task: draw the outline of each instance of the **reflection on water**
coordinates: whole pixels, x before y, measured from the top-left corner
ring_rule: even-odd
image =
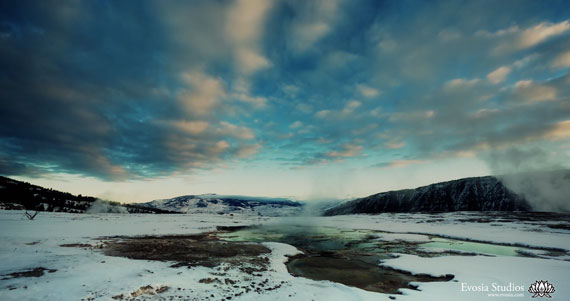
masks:
[[[235,241],[264,242],[279,242],[292,245],[303,251],[304,254],[291,257],[287,264],[288,271],[295,276],[299,276],[315,280],[327,280],[361,288],[366,290],[385,293],[397,294],[401,288],[416,289],[412,282],[448,281],[452,279],[453,275],[446,275],[442,277],[433,277],[426,275],[412,275],[406,272],[384,268],[379,265],[381,260],[390,258],[390,253],[401,252],[413,253],[416,244],[403,242],[394,243],[379,240],[376,231],[343,229],[331,227],[310,227],[294,225],[265,225],[263,226],[245,228],[229,233],[220,233],[219,237],[225,240]]]
[[[229,233],[225,233],[219,234],[219,237],[225,240],[232,241],[267,242],[279,242],[289,244],[303,250],[311,250],[328,251],[344,249],[355,243],[363,241],[374,232],[367,230],[345,230],[332,227],[309,227],[294,225],[264,225],[242,229]]]
[[[410,238],[406,239],[407,234],[398,234],[403,239],[387,240],[382,240],[382,234],[387,232],[357,229],[343,229],[331,227],[286,225],[267,225],[244,228],[233,232],[218,234],[220,238],[230,241],[269,242],[279,242],[289,244],[305,251],[333,251],[350,249],[363,251],[385,256],[387,252],[425,255],[429,256],[422,248],[426,248],[433,253],[437,251],[456,251],[489,255],[506,256],[521,256],[521,251],[531,251],[530,249],[486,243],[465,241],[453,239],[436,237],[429,237],[430,242],[414,241],[414,234],[409,234]]]
[[[293,275],[316,280],[327,280],[337,282],[371,291],[394,294],[398,294],[401,288],[415,289],[413,282],[448,281],[452,280],[454,275],[446,275],[442,277],[433,277],[425,274],[413,275],[407,272],[395,270],[381,266],[383,260],[402,254],[410,254],[425,257],[456,255],[472,256],[479,254],[491,256],[522,256],[522,254],[530,254],[532,250],[517,247],[465,241],[436,237],[431,237],[419,235],[423,240],[414,234],[397,234],[381,231],[313,226],[312,227],[284,224],[275,224],[241,228],[232,232],[223,232],[218,234],[218,238],[229,241],[252,242],[277,242],[289,244],[303,251],[304,254],[291,257],[287,264],[288,271]],[[397,239],[388,238],[395,235]]]

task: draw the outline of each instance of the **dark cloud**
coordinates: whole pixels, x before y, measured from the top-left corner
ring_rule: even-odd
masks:
[[[570,9],[564,1],[550,1],[548,7],[535,1],[399,2],[327,1],[289,1],[266,2],[240,1],[79,2],[75,1],[3,2],[0,8],[0,174],[74,173],[109,179],[154,176],[211,167],[224,162],[243,159],[259,152],[259,158],[294,166],[335,162],[341,160],[411,163],[448,154],[498,152],[532,143],[552,144],[568,138],[564,124],[570,117],[568,69],[561,63],[552,61],[567,52],[570,39],[567,17]],[[549,34],[536,34],[548,27]]]
[[[193,137],[175,132],[159,120],[195,120],[187,114],[179,100],[181,92],[199,93],[200,87],[179,88],[183,82],[179,71],[196,63],[178,60],[183,49],[195,51],[188,56],[196,57],[200,49],[184,47],[179,40],[164,32],[163,19],[157,18],[156,8],[149,3],[115,2],[15,2],[3,4],[0,52],[2,73],[0,81],[2,103],[0,110],[0,136],[3,146],[1,157],[15,161],[8,164],[4,158],[0,173],[12,175],[28,173],[32,165],[36,172],[64,172],[84,174],[107,179],[120,179],[129,176],[152,176],[214,163],[232,152],[237,154],[246,147],[237,142],[232,143],[233,133],[224,133]],[[218,117],[209,115],[212,128],[216,128]],[[195,42],[202,38],[193,36],[186,43]],[[205,35],[205,30],[197,30],[196,34]]]

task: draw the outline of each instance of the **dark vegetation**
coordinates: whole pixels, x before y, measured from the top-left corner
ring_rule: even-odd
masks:
[[[5,177],[0,176],[0,209],[15,210],[27,210],[56,212],[83,213],[98,199],[94,197],[78,195],[74,195],[66,192],[57,191],[50,188],[45,188],[25,182],[19,181]],[[135,204],[122,204],[118,202],[104,201],[110,206],[121,206],[126,208],[129,213],[175,213],[170,211],[147,207]]]
[[[468,178],[433,184],[417,188],[385,192],[350,201],[328,209],[323,214],[327,216],[349,214],[376,214],[386,212],[444,212],[467,211],[531,211],[531,207],[524,197],[515,193],[508,188],[498,179],[492,176]]]

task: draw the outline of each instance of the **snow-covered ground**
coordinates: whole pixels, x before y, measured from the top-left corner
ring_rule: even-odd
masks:
[[[148,261],[106,256],[96,248],[60,247],[64,244],[88,244],[95,247],[102,242],[98,238],[106,236],[129,235],[191,234],[214,230],[216,226],[229,226],[263,224],[288,224],[329,226],[350,229],[368,229],[385,231],[378,234],[380,240],[426,241],[430,235],[547,248],[570,250],[570,231],[546,227],[544,222],[489,222],[461,221],[478,215],[452,213],[434,216],[426,214],[386,214],[374,216],[354,216],[275,218],[237,214],[233,216],[213,214],[151,215],[39,213],[34,221],[25,218],[22,211],[0,211],[0,300],[111,300],[115,295],[127,298],[162,300],[221,300],[230,297],[234,300],[388,300],[394,297],[398,300],[503,300],[512,296],[519,300],[530,299],[529,286],[537,280],[547,280],[557,289],[552,295],[553,299],[570,301],[570,290],[567,284],[570,277],[570,259],[568,255],[551,259],[506,256],[445,256],[429,258],[406,254],[397,254],[397,258],[385,260],[381,265],[412,272],[435,275],[454,274],[455,280],[448,282],[418,283],[420,291],[401,289],[402,295],[390,295],[371,292],[327,281],[315,281],[290,275],[284,264],[286,256],[298,253],[297,248],[277,242],[263,243],[271,249],[269,270],[253,276],[231,267],[226,268],[186,267],[172,268],[170,262]],[[240,280],[240,284],[259,289],[262,282],[264,289],[250,291],[236,297],[236,292],[244,289],[223,283],[200,283],[201,279],[215,278]],[[40,277],[14,278],[7,275],[39,267],[56,270]],[[511,291],[493,291],[493,285],[513,288]],[[466,290],[474,287],[484,291],[475,292]]]

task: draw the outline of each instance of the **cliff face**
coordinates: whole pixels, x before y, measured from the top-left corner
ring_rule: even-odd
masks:
[[[328,216],[335,215],[366,213],[370,214],[386,212],[441,212],[464,211],[527,211],[532,209],[523,197],[512,192],[495,177],[486,177],[468,178],[434,184],[413,189],[385,192],[354,200],[329,209],[323,213]]]

